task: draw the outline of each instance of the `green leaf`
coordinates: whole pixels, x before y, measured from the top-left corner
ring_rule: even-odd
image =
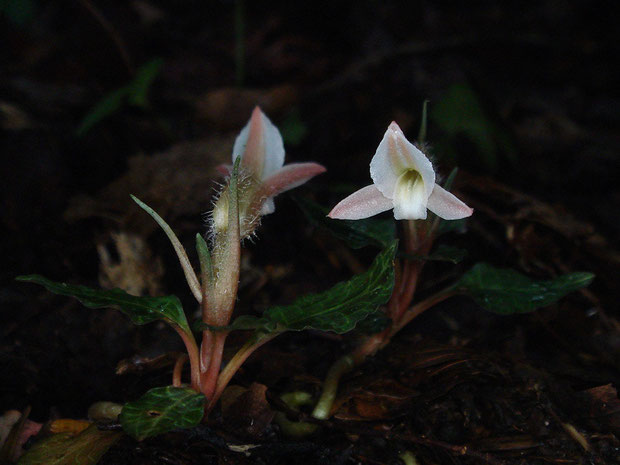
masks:
[[[180,264],[184,272],[185,277],[190,289],[198,302],[201,302],[202,298],[201,291],[201,285],[190,262],[185,249],[172,229],[163,219],[159,214],[135,196],[130,194],[130,197],[146,212],[154,219],[166,234],[177,255]]]
[[[241,315],[234,320],[231,324],[224,326],[215,326],[199,321],[193,324],[193,329],[196,331],[201,331],[207,329],[214,331],[254,330],[262,330],[260,331],[269,333],[274,331],[277,327],[276,323],[266,318],[249,315]]]
[[[148,105],[147,94],[154,80],[158,74],[163,63],[163,59],[157,58],[147,63],[139,68],[135,76],[127,85],[109,92],[87,113],[76,132],[77,136],[82,136],[94,126],[107,117],[115,113],[125,104],[127,104],[144,108]]]
[[[563,275],[548,281],[536,281],[514,270],[496,268],[484,263],[476,265],[461,278],[456,284],[456,289],[461,291],[473,297],[479,305],[490,311],[501,314],[527,313],[555,302],[569,293],[589,285],[595,276],[591,273],[585,272],[576,272]]]
[[[199,258],[201,273],[201,277],[203,281],[203,286],[206,282],[210,287],[214,282],[214,273],[212,260],[211,253],[207,244],[205,240],[200,233],[196,233],[196,248]]]
[[[0,19],[3,13],[7,18],[16,25],[20,26],[24,26],[31,22],[34,17],[39,6],[34,0],[0,0]]]
[[[462,134],[474,144],[481,160],[491,172],[497,168],[500,151],[512,161],[516,161],[516,150],[507,132],[487,114],[476,92],[467,83],[459,83],[450,87],[440,101],[434,104],[430,116],[434,123],[453,141],[457,136]]]
[[[94,465],[123,434],[119,432],[98,430],[96,425],[92,425],[77,435],[66,433],[58,433],[37,442],[21,456],[18,465]]]
[[[439,224],[438,230],[438,234],[441,235],[451,232],[455,232],[462,233],[467,230],[467,217],[462,219],[452,220],[441,220]]]
[[[40,275],[17,276],[17,281],[31,282],[41,285],[56,294],[74,297],[87,307],[92,308],[115,308],[126,314],[136,325],[142,325],[161,319],[178,326],[186,332],[191,332],[180,302],[176,296],[148,297],[133,296],[120,289],[105,290],[51,281]]]
[[[302,120],[298,109],[295,108],[289,112],[287,116],[282,123],[280,127],[282,137],[286,146],[297,146],[302,142],[308,131],[307,125]]]
[[[322,293],[303,296],[290,305],[270,308],[263,314],[266,318],[289,330],[317,329],[323,331],[332,331],[338,333],[344,333],[353,329],[358,322],[366,318],[390,298],[394,284],[394,266],[393,261],[397,244],[394,240],[391,245],[378,255],[367,272],[360,274],[345,282],[338,283],[329,290]]]
[[[128,87],[128,102],[132,105],[142,107],[146,107],[148,104],[147,95],[151,85],[157,76],[163,63],[162,58],[157,58],[145,64],[138,70],[136,75]]]
[[[428,260],[437,261],[445,261],[450,262],[454,264],[460,263],[467,255],[467,251],[463,249],[457,247],[441,244],[425,258]]]
[[[389,246],[394,241],[395,233],[395,223],[393,219],[383,219],[371,218],[359,220],[337,220],[327,217],[328,210],[317,204],[307,199],[295,198],[296,203],[299,205],[305,215],[312,224],[327,230],[337,237],[345,241],[347,245],[355,249],[361,248],[368,245],[373,245],[382,248]]]
[[[119,418],[122,427],[132,437],[140,441],[148,437],[154,436],[178,428],[188,428],[198,425],[204,416],[205,398],[203,394],[197,392],[190,388],[168,386],[151,389],[137,401],[129,402],[124,406]]]
[[[87,132],[95,125],[107,117],[113,114],[119,110],[123,104],[125,98],[128,93],[128,87],[124,87],[110,92],[103,97],[87,114],[83,119],[76,133],[78,136],[82,136]]]

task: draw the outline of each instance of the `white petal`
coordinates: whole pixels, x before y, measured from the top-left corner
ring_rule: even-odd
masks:
[[[427,200],[425,189],[425,184],[421,176],[417,171],[411,170],[402,174],[397,181],[393,199],[395,219],[400,220],[407,219],[411,220],[420,219],[425,219],[427,216]]]
[[[378,189],[388,198],[393,198],[397,180],[405,170],[414,170],[419,172],[424,182],[424,190],[426,198],[430,197],[435,181],[435,173],[431,162],[420,150],[407,140],[397,124],[392,122],[384,135],[370,164],[370,174]]]
[[[357,220],[370,217],[393,208],[393,204],[392,200],[385,197],[377,188],[374,184],[365,187],[355,192],[337,204],[328,215],[330,218],[337,219]]]
[[[233,163],[238,156],[243,156],[244,166],[262,179],[266,178],[282,167],[284,163],[285,153],[282,138],[278,129],[260,109],[256,107],[253,112],[250,120],[237,137],[233,147]]]
[[[428,200],[427,208],[441,218],[448,220],[455,220],[471,216],[474,210],[468,206],[452,194],[436,184],[431,195]]]

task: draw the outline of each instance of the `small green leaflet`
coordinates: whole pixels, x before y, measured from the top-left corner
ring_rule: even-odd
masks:
[[[163,63],[162,58],[157,58],[143,65],[137,72],[133,80],[126,85],[107,94],[93,107],[83,119],[79,127],[76,132],[77,136],[82,136],[86,133],[94,126],[109,116],[115,113],[121,109],[125,103],[138,107],[144,108],[148,106],[148,92],[154,80],[157,76]]]
[[[203,394],[198,393],[190,388],[168,386],[151,389],[138,400],[125,404],[119,418],[122,428],[132,437],[140,441],[148,437],[154,436],[178,428],[188,428],[198,425],[204,416],[205,398]]]
[[[122,432],[99,431],[96,425],[92,425],[77,435],[66,433],[55,434],[36,443],[23,454],[17,465],[95,465],[113,444],[122,436]]]
[[[107,290],[90,288],[85,286],[55,282],[39,275],[17,276],[18,281],[32,282],[43,286],[55,294],[74,297],[87,307],[92,308],[105,308],[110,307],[115,308],[126,314],[138,326],[162,319],[178,326],[186,332],[190,332],[189,326],[182,308],[180,300],[175,295],[156,297],[141,297],[131,295],[120,289]]]
[[[361,248],[368,245],[374,245],[382,248],[390,246],[394,240],[395,236],[395,223],[393,219],[385,219],[371,218],[359,220],[335,220],[327,217],[328,210],[317,204],[307,199],[299,198],[295,198],[296,203],[299,205],[305,215],[312,224],[330,231],[333,235],[345,241],[347,245],[355,249]]]
[[[448,89],[440,100],[433,105],[430,114],[431,121],[447,136],[447,140],[439,141],[435,144],[438,153],[449,154],[457,154],[456,144],[458,136],[465,136],[475,147],[480,160],[489,170],[494,171],[499,165],[501,154],[512,162],[516,161],[516,150],[508,132],[501,125],[498,118],[487,112],[478,95],[471,86],[466,83],[458,83],[453,85]]]
[[[589,285],[595,276],[591,273],[585,272],[576,272],[563,275],[548,281],[536,281],[514,270],[495,268],[485,263],[481,263],[476,265],[464,275],[455,285],[456,289],[473,297],[479,305],[490,311],[501,314],[527,313],[555,302],[569,293]]]
[[[375,311],[390,298],[394,284],[394,267],[393,260],[398,242],[393,241],[391,245],[379,254],[367,272],[359,274],[348,281],[339,283],[324,293],[307,295],[297,299],[292,305],[273,307],[268,310],[262,315],[282,327],[291,330],[314,329],[339,333],[344,333],[353,329],[359,321],[363,320]]]

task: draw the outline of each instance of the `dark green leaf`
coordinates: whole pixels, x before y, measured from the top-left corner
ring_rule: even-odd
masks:
[[[495,170],[498,164],[498,154],[501,152],[511,160],[515,162],[516,150],[507,132],[496,122],[497,118],[490,117],[473,88],[464,82],[452,86],[448,89],[442,99],[432,106],[431,119],[452,141],[457,136],[462,134],[469,139],[476,148],[481,160],[489,170]]]
[[[377,256],[367,272],[360,274],[345,282],[338,283],[329,290],[322,293],[303,296],[290,305],[270,308],[263,314],[266,318],[289,330],[315,329],[340,333],[344,333],[353,329],[357,323],[375,311],[390,298],[394,282],[394,266],[393,261],[397,243],[394,241],[391,246],[387,248]]]
[[[260,330],[264,332],[273,332],[276,328],[277,324],[263,317],[261,318],[250,315],[243,315],[236,318],[230,325],[224,326],[216,326],[210,325],[201,321],[197,321],[193,326],[195,331],[201,331],[207,329],[214,331],[254,330]]]
[[[177,428],[188,428],[198,425],[204,416],[205,396],[189,388],[168,386],[151,389],[137,401],[126,403],[119,417],[122,427],[128,434],[139,441]]]
[[[82,121],[77,131],[77,135],[81,136],[88,132],[91,128],[102,120],[120,109],[124,100],[128,93],[128,87],[124,87],[108,93],[89,111]]]
[[[393,242],[395,235],[395,223],[393,219],[385,219],[371,218],[359,220],[337,220],[327,217],[328,210],[313,202],[307,199],[295,198],[296,201],[306,216],[313,225],[324,228],[337,237],[343,240],[351,247],[356,249],[369,245],[373,245],[383,248],[388,246]]]
[[[124,104],[128,103],[135,106],[146,107],[148,103],[147,96],[150,87],[160,70],[163,60],[158,58],[149,62],[141,67],[132,81],[122,87],[107,93],[88,113],[82,121],[76,133],[79,137],[83,135],[102,120],[118,111]]]
[[[42,285],[55,294],[74,297],[87,307],[92,308],[105,308],[110,307],[118,309],[130,317],[133,323],[140,325],[163,319],[170,323],[177,325],[186,332],[191,332],[180,302],[176,296],[146,297],[133,296],[120,289],[107,290],[90,288],[85,286],[55,282],[39,275],[17,276],[18,281],[31,282]]]
[[[583,272],[576,272],[560,276],[550,281],[536,281],[513,270],[495,268],[485,263],[481,263],[476,265],[462,277],[456,285],[457,289],[472,296],[482,307],[493,312],[503,314],[526,313],[553,303],[569,293],[589,285],[595,276],[591,273]]]
[[[447,261],[456,264],[462,261],[467,255],[467,250],[456,247],[441,244],[433,251],[428,255],[427,259],[437,261]]]
[[[122,433],[113,431],[100,431],[96,425],[92,425],[77,435],[66,433],[58,433],[37,442],[23,454],[17,465],[94,465],[122,435]]]
[[[286,146],[296,146],[301,143],[308,131],[307,125],[302,120],[298,109],[294,109],[290,111],[280,127],[281,133]]]
[[[147,63],[140,68],[137,73],[136,76],[129,85],[128,94],[128,100],[130,104],[137,106],[144,107],[148,104],[147,95],[152,83],[157,76],[163,63],[162,58],[157,58]]]
[[[32,20],[38,7],[37,3],[33,0],[0,0],[0,18],[4,13],[10,21],[19,26],[24,26]]]
[[[467,227],[467,217],[462,219],[454,220],[440,220],[438,231],[439,234],[442,235],[446,233],[456,231],[454,232],[462,233],[466,231]]]

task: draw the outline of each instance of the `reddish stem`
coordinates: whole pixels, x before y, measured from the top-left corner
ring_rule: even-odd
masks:
[[[213,332],[209,330],[205,330],[203,333],[202,341],[200,349],[200,374],[207,372],[209,367],[213,351],[213,345],[214,341]]]
[[[214,334],[210,362],[206,371],[201,373],[200,382],[201,390],[208,400],[212,399],[215,390],[222,361],[223,351],[226,338],[228,334],[227,332],[218,332]]]
[[[434,306],[444,300],[457,294],[456,290],[445,290],[431,296],[415,305],[403,313],[403,314],[398,322],[392,326],[387,341],[393,337],[398,332],[410,322],[426,310]]]
[[[226,366],[221,372],[217,378],[217,382],[212,397],[206,396],[209,400],[207,408],[207,413],[212,410],[224,390],[234,375],[251,354],[260,347],[280,334],[278,331],[264,336],[255,342],[249,341],[243,346],[239,350],[231,359]]]
[[[187,333],[178,326],[174,325],[174,328],[182,339],[185,345],[190,363],[191,375],[191,386],[195,391],[200,391],[200,360],[198,347],[192,333]]]
[[[187,354],[181,354],[177,359],[174,366],[173,373],[173,379],[172,384],[176,387],[180,387],[182,383],[182,373],[183,367],[188,358]]]

